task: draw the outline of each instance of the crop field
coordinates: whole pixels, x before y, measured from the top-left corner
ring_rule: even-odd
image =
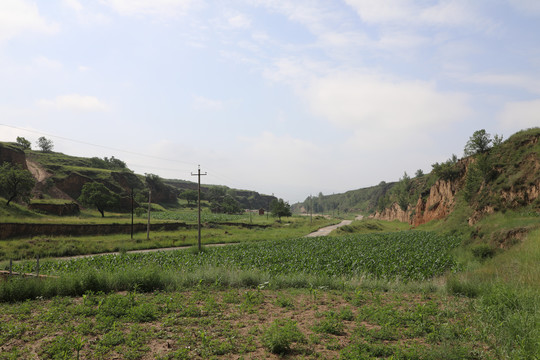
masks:
[[[498,283],[489,284],[459,268],[453,255],[460,242],[460,238],[421,231],[404,231],[392,233],[374,233],[329,237],[248,242],[222,247],[205,247],[201,253],[196,248],[156,253],[109,255],[66,260],[43,260],[39,272],[56,276],[48,279],[28,279],[16,278],[0,283],[0,359],[88,359],[92,358],[147,359],[240,359],[272,359],[284,358],[328,359],[530,359],[538,356],[536,292],[515,291]],[[14,271],[35,272],[35,261],[16,262]],[[441,287],[438,276],[446,277],[448,283]]]
[[[301,238],[242,244],[221,247],[207,248],[201,253],[182,250],[162,252],[110,255],[60,261],[49,261],[41,263],[40,272],[57,275],[88,271],[125,271],[135,268],[150,268],[157,267],[164,271],[193,272],[202,267],[215,267],[235,270],[264,272],[271,276],[296,274],[349,279],[359,277],[368,277],[385,279],[424,280],[440,275],[456,266],[451,255],[451,250],[459,245],[459,240],[453,237],[437,235],[432,232],[403,232],[376,234],[369,234],[330,238]],[[18,265],[17,270],[24,272],[33,272],[35,265],[32,261]]]

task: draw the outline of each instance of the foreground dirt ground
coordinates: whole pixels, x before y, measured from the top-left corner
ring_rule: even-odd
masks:
[[[177,292],[98,294],[89,293],[81,298],[55,298],[51,300],[34,300],[21,303],[0,305],[0,359],[190,359],[194,358],[237,359],[306,358],[318,359],[399,358],[415,359],[458,358],[492,359],[490,349],[476,325],[469,300],[432,293],[407,293],[376,290],[359,290],[331,291],[324,289],[309,289],[267,290],[262,283],[259,289],[212,290],[201,287],[191,291]]]

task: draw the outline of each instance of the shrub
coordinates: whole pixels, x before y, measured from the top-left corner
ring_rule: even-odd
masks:
[[[446,285],[448,293],[453,295],[464,296],[471,298],[476,298],[481,293],[480,284],[474,284],[469,280],[461,280],[454,277],[450,277],[447,281]]]
[[[341,318],[334,314],[330,314],[316,324],[314,327],[315,332],[337,335],[341,335],[344,331],[344,325]]]
[[[480,244],[482,245],[478,245],[471,248],[471,251],[474,257],[481,259],[484,259],[491,258],[495,255],[496,251],[497,250],[487,244]]]
[[[299,330],[295,321],[283,319],[277,319],[263,332],[263,345],[271,352],[275,354],[285,354],[291,350],[291,345],[296,342],[298,343],[302,343],[306,341],[304,334]]]

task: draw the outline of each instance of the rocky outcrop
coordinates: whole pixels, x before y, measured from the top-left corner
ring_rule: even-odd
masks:
[[[407,210],[403,210],[396,202],[389,207],[385,209],[381,212],[377,212],[373,217],[381,220],[392,221],[396,220],[409,223],[411,216],[411,210],[410,206]]]
[[[397,220],[402,222],[406,222],[414,226],[417,226],[436,219],[442,219],[449,215],[453,209],[455,202],[455,196],[458,189],[459,181],[452,181],[438,180],[430,189],[429,196],[425,199],[420,196],[415,206],[410,206],[404,211],[396,202],[381,212],[376,212],[373,218],[389,221]]]
[[[414,209],[415,210],[410,223],[415,226],[423,224],[433,220],[442,219],[449,215],[455,204],[455,196],[458,189],[457,187],[458,181],[453,181],[438,180],[430,189],[430,193],[425,202],[420,196]]]
[[[91,178],[84,176],[77,173],[71,173],[65,178],[56,181],[55,183],[56,187],[62,191],[70,196],[71,198],[76,199],[81,195],[82,187],[88,182],[94,182]]]

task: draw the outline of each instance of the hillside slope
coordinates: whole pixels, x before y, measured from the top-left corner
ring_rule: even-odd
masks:
[[[129,211],[131,207],[131,197],[132,191],[135,196],[136,203],[144,203],[148,201],[148,176],[136,174],[128,168],[124,162],[113,157],[109,158],[89,158],[72,156],[55,152],[44,152],[28,150],[24,151],[15,143],[0,143],[0,163],[7,162],[18,165],[31,172],[36,180],[36,185],[33,191],[33,199],[60,199],[69,202],[77,202],[84,184],[91,182],[99,182],[103,184],[114,193],[120,195],[120,201],[115,210],[120,211]],[[197,184],[189,181],[169,179],[162,179],[152,174],[151,179],[152,194],[151,199],[153,203],[166,204],[170,206],[177,206],[179,194],[184,190],[197,188]],[[239,190],[218,186],[226,189],[240,204],[244,208],[257,209],[261,207],[267,209],[270,201],[276,197],[266,195],[262,195],[254,191]],[[206,185],[201,188],[203,195],[217,185]]]
[[[417,226],[435,220],[445,219],[459,206],[467,209],[461,209],[469,214],[466,223],[472,225],[479,221],[484,215],[500,211],[512,210],[524,208],[536,212],[540,211],[540,127],[518,132],[502,143],[489,149],[486,153],[473,155],[459,160],[455,156],[440,164],[433,164],[433,172],[412,179],[405,176],[397,182],[391,183],[381,182],[378,186],[350,191],[346,193],[325,196],[321,194],[313,199],[314,212],[338,210],[342,211],[361,212],[383,220],[398,220]],[[308,197],[303,203],[295,204],[296,211],[306,211],[310,209],[311,201]]]

